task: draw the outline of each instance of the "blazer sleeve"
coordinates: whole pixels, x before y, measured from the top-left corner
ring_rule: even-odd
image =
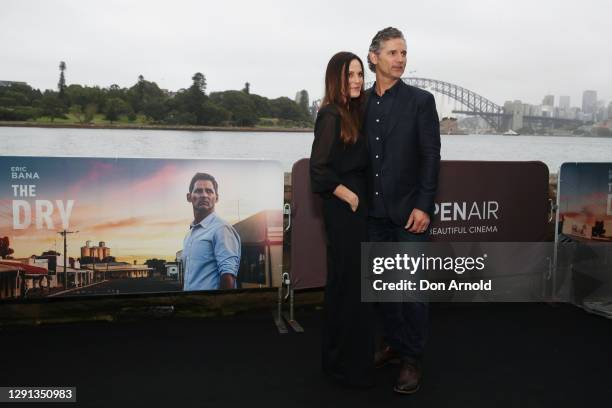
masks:
[[[326,196],[330,196],[341,181],[333,165],[333,148],[338,141],[339,121],[339,116],[324,108],[319,113],[316,120],[312,147],[310,159],[310,175],[312,192]]]
[[[427,93],[427,96],[419,107],[417,122],[419,143],[420,167],[419,177],[420,175],[419,189],[415,203],[415,207],[427,213],[432,213],[434,208],[434,202],[437,190],[440,165],[440,152],[441,144],[440,139],[439,120],[433,95]]]

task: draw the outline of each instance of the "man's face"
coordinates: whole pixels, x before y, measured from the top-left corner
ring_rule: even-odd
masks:
[[[200,211],[211,212],[214,210],[215,204],[218,200],[218,197],[215,191],[212,181],[208,180],[197,180],[194,185],[193,190],[187,194],[187,201],[191,202],[193,207],[194,211]]]
[[[407,58],[406,44],[404,40],[400,38],[395,38],[382,42],[381,47],[380,54],[370,53],[370,59],[376,66],[376,71],[377,75],[381,75],[390,79],[400,79],[404,72],[406,66]]]

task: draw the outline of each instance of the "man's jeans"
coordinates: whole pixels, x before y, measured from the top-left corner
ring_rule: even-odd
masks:
[[[385,343],[399,353],[402,358],[410,360],[420,360],[423,354],[427,338],[429,323],[429,308],[427,303],[417,302],[404,302],[390,303],[382,302],[377,305],[383,327]],[[410,233],[401,226],[397,226],[387,218],[377,218],[369,217],[368,222],[369,242],[426,242],[429,236],[428,232],[417,234]]]

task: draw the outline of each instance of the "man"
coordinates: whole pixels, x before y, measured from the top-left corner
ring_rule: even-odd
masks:
[[[214,177],[205,173],[196,173],[191,180],[186,198],[193,206],[194,221],[190,224],[190,231],[184,239],[182,258],[184,269],[184,291],[199,290],[230,289],[235,288],[240,262],[240,252],[241,248],[240,237],[232,226],[217,216],[214,211],[219,198],[218,191],[218,184]]]
[[[401,79],[406,66],[406,43],[402,32],[389,26],[375,34],[369,49],[368,66],[376,75],[376,82],[368,92],[368,101],[366,107],[364,130],[368,138],[370,159],[371,208],[368,223],[369,237],[372,242],[418,242],[427,240],[430,215],[433,211],[440,163],[440,145],[439,122],[433,95],[423,90],[405,84]],[[394,390],[399,393],[408,394],[418,391],[421,380],[421,364],[428,328],[428,307],[427,303],[379,303],[379,308],[384,334],[385,345],[375,356],[375,366],[380,367],[395,360],[401,360],[401,368]]]

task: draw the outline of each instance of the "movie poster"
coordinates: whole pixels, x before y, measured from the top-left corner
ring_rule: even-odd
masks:
[[[564,163],[561,167],[559,175],[559,233],[575,239],[608,242],[612,242],[612,163]]]
[[[0,298],[19,298],[194,291],[277,286],[280,279],[282,263],[282,235],[283,169],[277,162],[252,160],[121,159],[58,157],[0,157]]]

